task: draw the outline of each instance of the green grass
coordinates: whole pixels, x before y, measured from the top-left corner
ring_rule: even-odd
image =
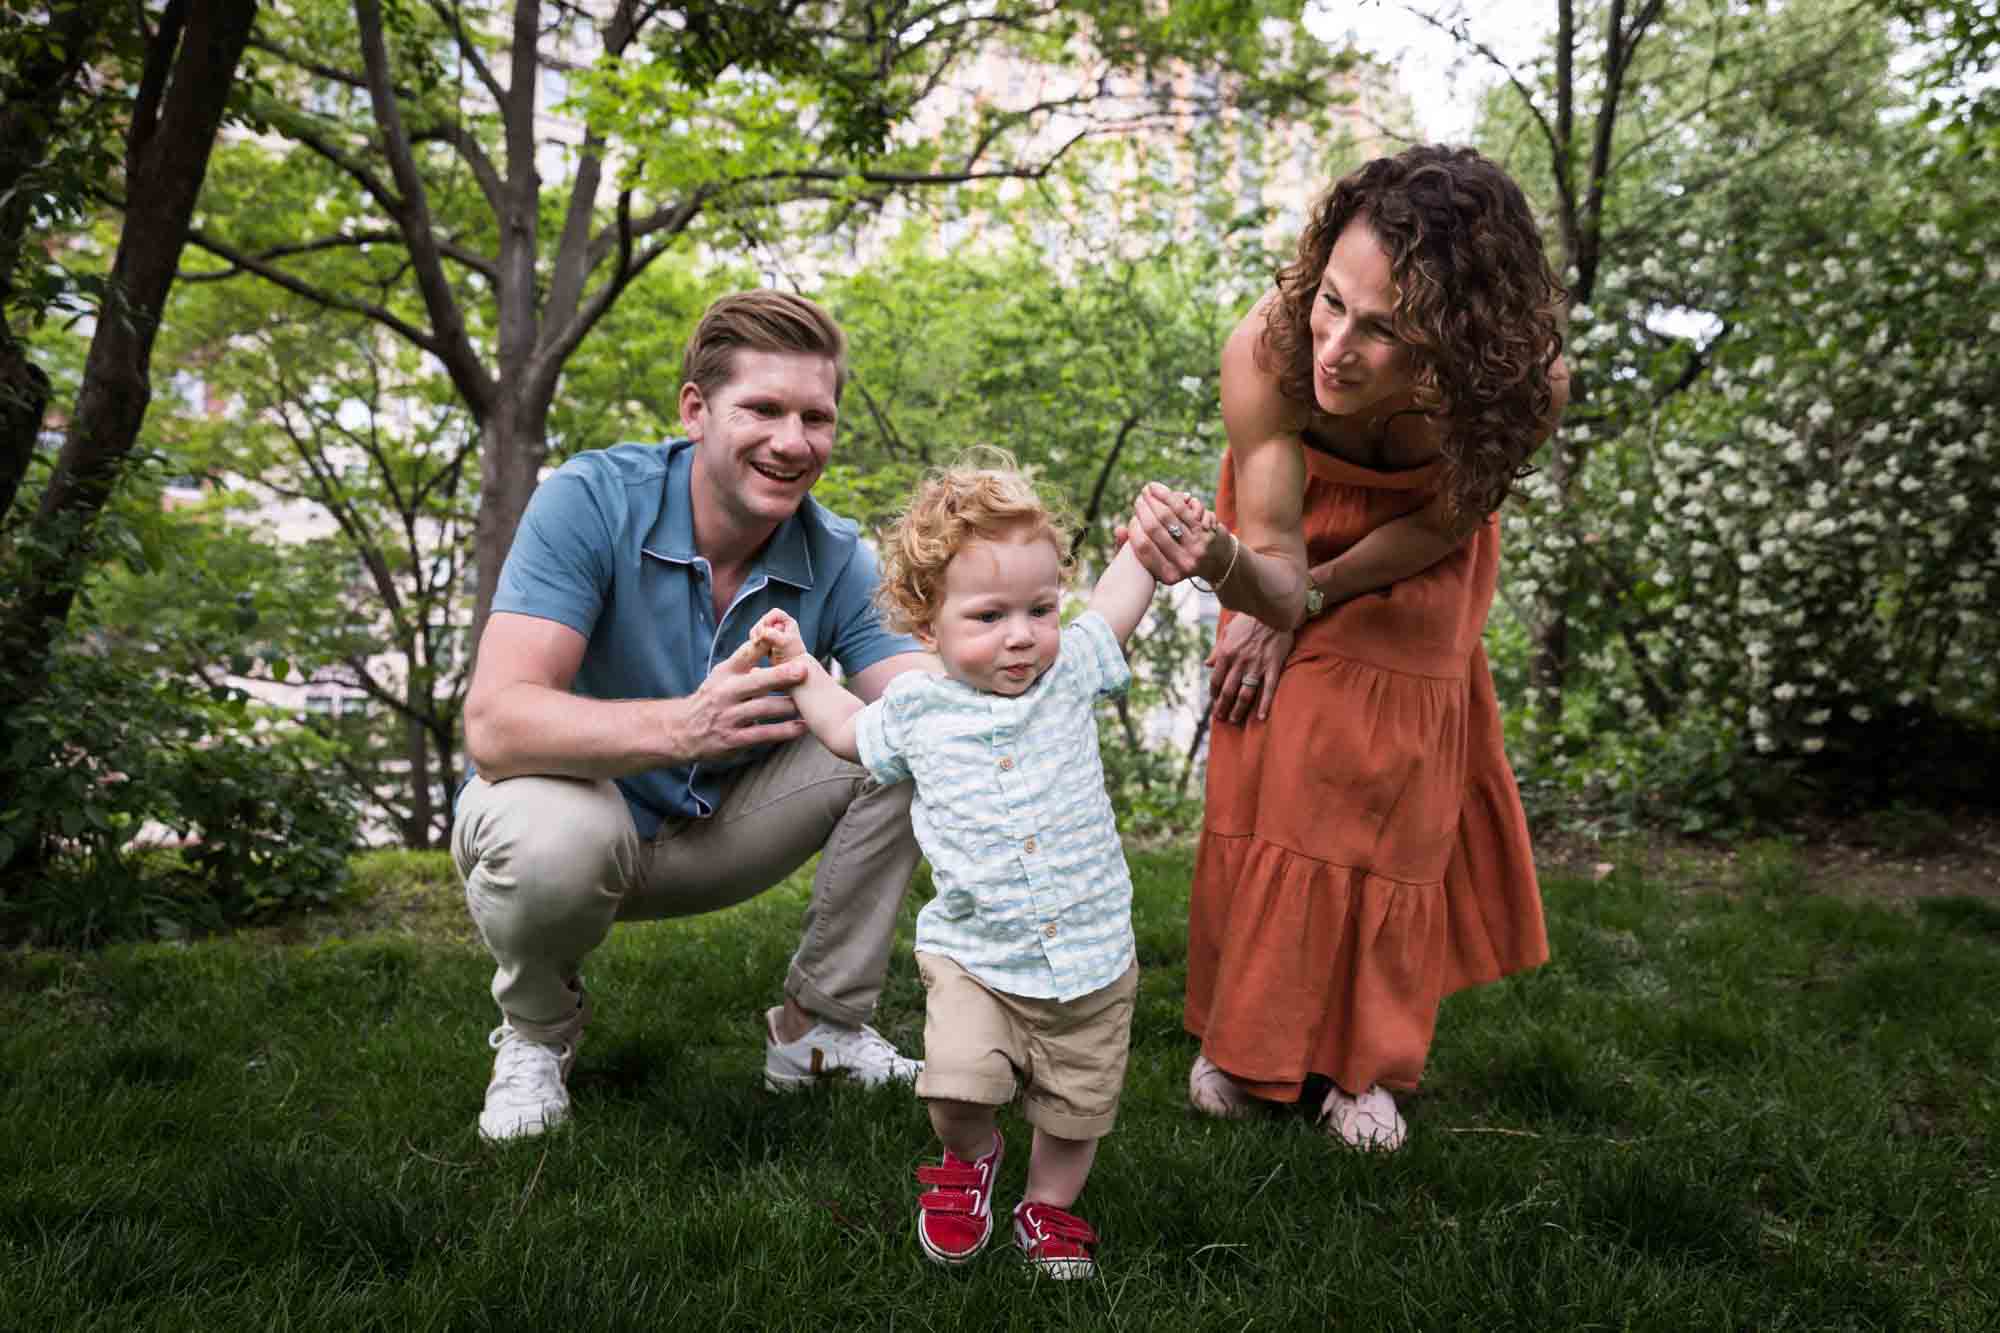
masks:
[[[473,1129],[488,1064],[488,970],[440,861],[404,858],[364,866],[367,899],[331,920],[212,941],[0,956],[0,1327],[8,1330],[1017,1328],[1982,1329],[2000,1324],[2000,1204],[1990,1146],[2000,1125],[2000,911],[1952,899],[1913,912],[1846,903],[1810,884],[1790,850],[1772,844],[1742,858],[1734,881],[1691,888],[1664,872],[1545,884],[1555,962],[1541,971],[1446,1003],[1424,1092],[1404,1100],[1412,1144],[1386,1159],[1337,1151],[1295,1115],[1230,1125],[1193,1118],[1183,1104],[1192,1044],[1180,1030],[1187,852],[1134,855],[1143,984],[1124,1110],[1079,1208],[1104,1235],[1100,1282],[1033,1282],[1002,1243],[962,1271],[925,1264],[912,1237],[913,1168],[934,1153],[923,1113],[907,1092],[846,1090],[782,1099],[760,1091],[757,1012],[772,999],[796,934],[802,881],[720,916],[619,930],[587,968],[598,1010],[572,1081],[578,1118],[549,1137],[493,1149]],[[920,1044],[922,1000],[905,950],[895,965],[879,1024],[906,1049]],[[1025,1173],[1025,1131],[1014,1113],[1000,1204],[1010,1206]]]

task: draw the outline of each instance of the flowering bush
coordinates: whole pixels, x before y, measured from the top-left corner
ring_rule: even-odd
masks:
[[[1680,234],[1673,253],[1602,275],[1591,305],[1574,310],[1569,356],[1590,394],[1565,428],[1591,447],[1561,506],[1547,477],[1532,477],[1508,522],[1510,593],[1517,608],[1566,604],[1572,617],[1569,691],[1556,738],[1532,715],[1518,722],[1526,766],[1573,768],[1573,781],[1615,792],[1658,783],[1661,755],[1707,753],[1699,773],[1762,761],[1767,771],[1853,775],[1880,762],[1898,735],[1957,736],[1992,748],[2000,709],[2000,363],[1988,350],[2000,322],[2000,194],[1965,168],[1928,160],[1862,200],[1800,201],[1791,246]],[[1666,310],[1726,311],[1697,338],[1661,336]],[[1949,171],[1952,192],[1927,187]]]

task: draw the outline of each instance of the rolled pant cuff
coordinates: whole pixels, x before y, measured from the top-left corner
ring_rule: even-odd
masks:
[[[784,992],[787,997],[810,1014],[840,1026],[858,1028],[864,1025],[872,1015],[873,1005],[863,1009],[839,1003],[817,986],[794,964],[788,971]]]

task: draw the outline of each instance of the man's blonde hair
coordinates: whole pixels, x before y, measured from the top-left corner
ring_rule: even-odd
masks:
[[[951,560],[972,540],[1045,537],[1055,547],[1065,578],[1073,567],[1071,528],[1066,517],[1041,496],[1031,476],[1006,451],[984,445],[968,452],[951,466],[931,472],[921,481],[904,513],[881,535],[882,572],[876,600],[891,628],[904,633],[924,632],[932,624],[942,600],[944,573]]]

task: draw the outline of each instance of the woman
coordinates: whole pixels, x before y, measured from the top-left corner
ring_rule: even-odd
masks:
[[[1497,508],[1559,417],[1568,392],[1559,332],[1564,299],[1522,191],[1500,168],[1471,150],[1420,147],[1372,162],[1340,181],[1318,205],[1277,285],[1236,328],[1222,354],[1222,408],[1229,441],[1215,507],[1229,531],[1190,531],[1176,520],[1173,493],[1149,486],[1134,507],[1134,552],[1163,581],[1206,579],[1226,609],[1210,661],[1214,716],[1204,826],[1192,887],[1186,1027],[1203,1042],[1190,1077],[1190,1101],[1208,1114],[1239,1116],[1260,1103],[1296,1102],[1310,1076],[1332,1080],[1320,1110],[1330,1133],[1356,1147],[1396,1148],[1407,1133],[1390,1091],[1417,1086],[1444,995],[1546,961],[1547,945],[1524,817],[1502,747],[1496,700],[1481,641],[1499,564]]]

